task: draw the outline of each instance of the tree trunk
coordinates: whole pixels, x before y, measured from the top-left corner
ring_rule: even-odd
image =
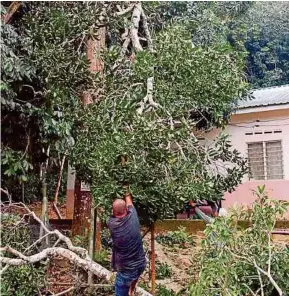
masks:
[[[42,214],[41,218],[45,226],[47,227],[48,223],[48,206],[47,189],[47,185],[46,181],[48,164],[49,160],[50,149],[50,145],[47,150],[47,158],[46,163],[42,165],[41,169],[42,185]],[[39,237],[41,238],[44,234],[44,230],[42,226],[40,228],[40,232]],[[49,244],[49,240],[48,235],[45,239],[47,245]]]
[[[152,223],[151,228],[151,286],[152,284],[151,290],[151,292],[154,296],[155,290],[155,283],[156,279],[155,268],[155,223]]]

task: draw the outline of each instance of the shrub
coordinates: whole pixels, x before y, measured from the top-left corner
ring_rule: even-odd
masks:
[[[110,261],[108,257],[109,255],[107,250],[104,249],[94,253],[94,261],[98,263],[104,267],[110,269]]]
[[[11,266],[5,271],[1,277],[1,296],[25,296],[38,295],[40,290],[45,289],[45,265],[41,263],[26,265],[15,267]],[[11,214],[1,214],[1,246],[10,246],[22,252],[30,245],[31,239],[31,232],[28,225],[23,219],[21,220],[20,216]],[[5,254],[5,256],[9,256],[9,254]]]
[[[157,263],[156,266],[156,277],[157,279],[161,279],[170,278],[172,274],[172,271],[170,266],[166,263]]]
[[[250,213],[245,208],[237,214],[226,218],[221,217],[216,219],[214,223],[208,226],[205,231],[207,237],[204,242],[203,249],[203,253],[200,259],[202,267],[200,272],[198,281],[190,287],[191,295],[196,296],[206,295],[210,296],[221,295],[219,296],[232,295],[244,296],[251,295],[262,295],[266,296],[281,295],[289,291],[289,283],[288,279],[289,269],[289,253],[284,246],[272,242],[271,233],[278,217],[284,213],[288,204],[282,201],[270,200],[263,187],[258,187],[257,198]],[[235,220],[245,219],[250,221],[250,227],[246,229],[239,228]],[[212,240],[212,233],[215,238]]]
[[[163,245],[168,246],[175,246],[177,245],[181,247],[185,247],[188,245],[192,246],[195,244],[194,241],[193,237],[186,232],[186,228],[184,227],[180,227],[179,226],[178,231],[169,231],[167,234],[163,235],[159,235],[156,239],[157,242]]]

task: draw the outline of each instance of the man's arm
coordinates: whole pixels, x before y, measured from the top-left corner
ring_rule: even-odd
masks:
[[[195,211],[198,216],[206,223],[210,224],[214,222],[214,219],[210,217],[204,213],[197,207],[195,207]]]
[[[130,193],[125,193],[125,197],[124,197],[126,204],[127,208],[129,206],[133,206],[133,204],[132,197]]]

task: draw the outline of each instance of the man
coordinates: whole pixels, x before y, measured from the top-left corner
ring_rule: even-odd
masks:
[[[137,213],[133,205],[131,194],[125,194],[125,200],[120,199],[116,199],[113,203],[112,215],[109,219],[107,224],[110,230],[113,244],[112,265],[113,269],[117,271],[115,283],[115,296],[124,296],[133,295],[135,290],[138,279],[145,269],[146,261],[143,247],[139,221]]]

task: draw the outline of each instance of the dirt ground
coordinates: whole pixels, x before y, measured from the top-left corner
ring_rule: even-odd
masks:
[[[156,285],[163,285],[169,290],[176,292],[178,292],[184,288],[188,287],[191,282],[196,279],[199,269],[198,260],[201,249],[200,243],[203,235],[199,234],[201,235],[193,236],[195,245],[193,246],[188,246],[184,248],[178,247],[171,247],[162,245],[155,241],[156,264],[157,262],[166,263],[170,268],[172,273],[170,278],[164,279],[156,279]],[[141,279],[148,287],[151,287],[149,276],[149,263],[147,269]],[[146,249],[150,249],[150,235],[147,235],[144,240],[144,245]]]

